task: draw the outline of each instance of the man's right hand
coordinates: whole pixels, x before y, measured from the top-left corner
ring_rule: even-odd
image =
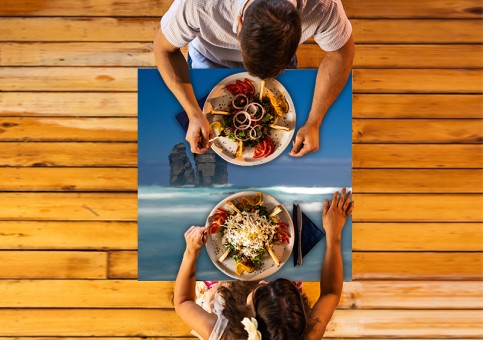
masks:
[[[192,153],[201,154],[207,152],[213,142],[209,142],[210,139],[214,137],[214,135],[212,131],[209,123],[202,113],[199,114],[190,117],[189,127],[186,136],[186,140],[190,143],[191,151]]]

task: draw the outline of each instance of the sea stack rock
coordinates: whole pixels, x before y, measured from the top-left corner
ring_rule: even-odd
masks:
[[[170,172],[169,186],[174,186],[195,185],[195,174],[193,170],[192,165],[186,153],[186,145],[182,142],[175,145],[172,150],[169,156]]]
[[[195,154],[194,157],[195,161],[196,181],[196,186],[200,186],[207,187],[215,185],[220,185],[227,184],[228,180],[227,163],[220,157],[210,148],[205,154]]]

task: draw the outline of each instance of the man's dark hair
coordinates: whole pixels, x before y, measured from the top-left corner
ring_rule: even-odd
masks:
[[[240,39],[242,54],[244,65],[249,73],[262,79],[273,78],[279,75],[289,65],[293,58],[301,38],[301,21],[299,12],[288,0],[256,0],[246,10],[239,38]]]

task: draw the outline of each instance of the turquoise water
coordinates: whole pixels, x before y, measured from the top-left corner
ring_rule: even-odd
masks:
[[[139,280],[171,281],[175,280],[185,247],[184,232],[192,225],[204,225],[207,217],[215,205],[227,197],[237,192],[250,190],[263,192],[272,195],[292,213],[292,207],[295,200],[300,204],[302,209],[317,226],[322,227],[321,216],[322,204],[323,200],[332,198],[333,193],[341,188],[298,187],[278,186],[263,188],[237,187],[229,186],[210,188],[179,188],[155,186],[139,186]],[[267,279],[282,277],[294,280],[318,281],[320,277],[320,270],[325,252],[325,238],[310,251],[304,258],[303,266],[294,267],[292,256],[279,271]],[[352,276],[352,219],[348,218],[342,236],[342,253],[344,265],[344,281],[350,281]],[[221,280],[230,279],[213,265],[207,254],[203,248],[197,266],[197,280]]]

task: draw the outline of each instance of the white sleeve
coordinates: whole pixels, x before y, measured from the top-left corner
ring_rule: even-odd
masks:
[[[326,51],[334,51],[339,49],[347,42],[351,35],[352,31],[352,27],[347,17],[341,2],[340,0],[329,0],[326,10],[326,14],[318,29],[314,36],[314,39],[321,48]]]
[[[202,1],[198,0],[175,0],[161,20],[161,30],[169,42],[173,45],[179,48],[185,46],[199,35],[199,19],[200,21],[198,7]]]

